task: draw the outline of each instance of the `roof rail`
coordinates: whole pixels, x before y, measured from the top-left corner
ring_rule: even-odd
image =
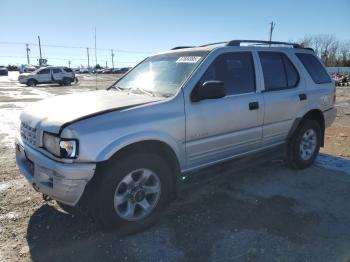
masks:
[[[170,50],[184,49],[188,48],[192,48],[195,46],[177,46],[175,47]]]
[[[227,43],[227,46],[240,46],[242,42],[243,43],[255,43],[260,44],[277,45],[288,45],[293,47],[294,48],[303,48],[300,44],[294,43],[283,42],[273,41],[255,40],[232,40]]]
[[[217,42],[205,44],[203,45],[198,46],[200,47],[205,47],[213,45],[224,44],[228,43],[228,41],[223,41],[221,42]]]

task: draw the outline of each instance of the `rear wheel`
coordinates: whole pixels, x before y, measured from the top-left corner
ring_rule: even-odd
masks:
[[[302,169],[308,167],[313,163],[319,152],[322,136],[321,128],[318,122],[314,120],[306,120],[298,128],[290,141],[287,146],[287,162],[290,167],[297,169]]]
[[[169,202],[172,190],[172,173],[166,161],[158,155],[153,153],[145,154],[140,153],[119,158],[113,163],[108,164],[98,176],[93,199],[94,205],[93,215],[103,226],[116,228],[122,234],[127,234],[143,230],[157,220],[161,212]]]
[[[65,86],[67,86],[71,84],[71,79],[67,78],[65,78],[62,80],[62,84]]]

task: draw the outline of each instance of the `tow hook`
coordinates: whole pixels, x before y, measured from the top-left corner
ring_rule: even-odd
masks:
[[[42,196],[43,200],[47,202],[51,200],[53,199],[48,196],[49,195],[43,194]]]

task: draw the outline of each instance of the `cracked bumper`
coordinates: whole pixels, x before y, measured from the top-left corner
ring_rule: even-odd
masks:
[[[83,193],[86,185],[93,176],[95,172],[96,165],[91,163],[61,163],[53,160],[23,143],[20,138],[17,138],[15,143],[16,151],[16,159],[17,165],[22,173],[29,183],[31,183],[36,190],[51,197],[51,198],[68,205],[74,206],[77,204]]]

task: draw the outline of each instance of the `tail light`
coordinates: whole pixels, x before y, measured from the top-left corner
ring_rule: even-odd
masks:
[[[333,106],[336,102],[336,94],[334,94],[333,97]]]

